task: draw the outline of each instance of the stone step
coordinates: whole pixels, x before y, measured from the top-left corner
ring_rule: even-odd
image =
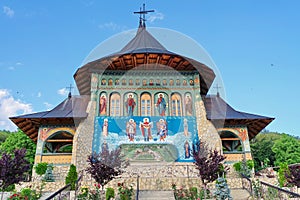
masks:
[[[251,196],[247,190],[241,189],[231,189],[231,195],[234,200],[248,200],[250,196]]]
[[[145,190],[147,191],[143,190],[145,191],[139,191],[139,198],[137,199],[142,200],[175,200],[173,191],[163,191]]]

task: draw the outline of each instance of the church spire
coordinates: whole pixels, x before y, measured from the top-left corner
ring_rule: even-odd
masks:
[[[136,12],[134,12],[134,14],[138,14],[140,15],[139,19],[140,17],[139,24],[139,29],[143,29],[146,28],[146,22],[145,24],[146,20],[146,14],[148,14],[150,12],[154,12],[154,10],[146,10],[145,8],[145,4],[143,4],[143,10],[140,6],[140,11]]]

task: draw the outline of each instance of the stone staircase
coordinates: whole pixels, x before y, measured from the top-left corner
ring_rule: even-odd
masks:
[[[138,199],[141,200],[175,200],[173,191],[161,191],[147,190],[143,190],[139,192],[139,196]]]

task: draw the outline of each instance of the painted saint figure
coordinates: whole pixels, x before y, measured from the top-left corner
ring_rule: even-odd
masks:
[[[184,126],[184,134],[187,138],[188,134],[188,126],[187,119],[184,119],[183,128]]]
[[[129,116],[133,116],[134,109],[136,105],[135,100],[134,102],[133,95],[131,94],[129,94],[125,104],[126,104],[126,109],[128,117]]]
[[[191,116],[192,116],[193,112],[192,104],[192,100],[190,95],[186,95],[185,102],[186,115]]]
[[[151,121],[150,123],[148,118],[144,118],[142,123],[141,121],[140,123],[140,127],[142,134],[144,138],[144,141],[148,141],[152,139],[151,129],[152,127],[152,123]]]
[[[185,159],[186,159],[190,158],[191,154],[190,156],[190,146],[187,140],[184,145]]]
[[[161,94],[160,92],[159,97],[157,100],[156,107],[158,108],[158,112],[160,116],[165,116],[166,106],[166,102],[164,98],[162,92]]]
[[[160,137],[160,141],[165,141],[165,139],[167,135],[167,124],[165,120],[164,119],[160,119],[157,123],[157,132],[158,130],[157,135],[161,136]]]
[[[105,140],[101,146],[102,150],[102,152],[110,150],[108,148],[108,145],[106,141]]]
[[[99,114],[101,115],[105,115],[106,113],[106,96],[105,95],[101,95],[101,97],[99,101]]]
[[[108,119],[104,119],[104,121],[102,127],[102,132],[103,136],[106,136],[104,137],[108,136]]]
[[[136,134],[136,124],[133,119],[130,119],[126,124],[126,132],[129,139],[129,141],[133,142],[134,141],[134,137]]]

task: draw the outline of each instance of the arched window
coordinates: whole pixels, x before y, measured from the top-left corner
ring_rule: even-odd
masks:
[[[117,93],[113,93],[110,98],[110,116],[120,116],[121,114],[120,99],[120,95]]]
[[[59,132],[55,133],[46,140],[45,143],[43,150],[43,153],[72,153],[73,136],[71,133],[63,131],[57,131]]]
[[[177,93],[176,93],[172,95],[171,98],[171,102],[172,116],[182,116],[182,103],[181,96]]]
[[[241,151],[243,150],[241,144],[242,143],[240,139],[237,135],[230,131],[222,131],[220,132],[219,133],[220,137],[222,141],[223,150],[224,152]]]
[[[143,95],[142,93],[141,100],[141,116],[150,116],[151,114],[151,97],[148,93],[144,93]]]

